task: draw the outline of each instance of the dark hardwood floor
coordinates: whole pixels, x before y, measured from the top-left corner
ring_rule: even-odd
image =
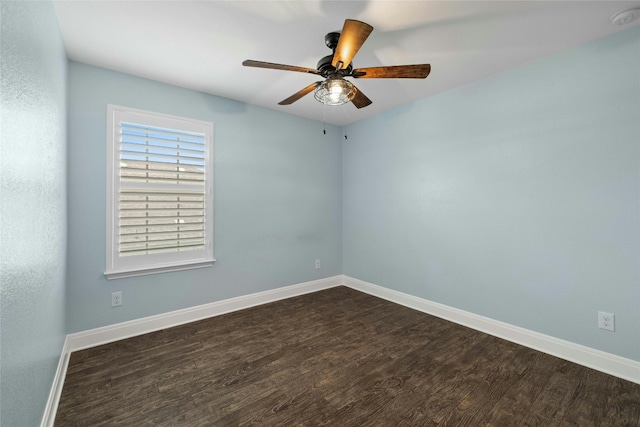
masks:
[[[383,426],[447,425],[454,426],[638,426],[640,422],[640,386],[344,287],[338,287],[72,353],[56,418],[56,426],[144,425],[189,426],[284,425]]]

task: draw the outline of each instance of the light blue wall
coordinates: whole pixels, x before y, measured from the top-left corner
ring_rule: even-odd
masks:
[[[635,360],[640,360],[640,27],[581,46],[550,58],[379,115],[351,126],[343,157],[343,267],[345,275]],[[617,331],[613,333],[597,329],[597,310],[615,313]]]
[[[69,63],[69,250],[67,326],[70,333],[229,298],[336,275],[342,272],[341,233],[341,154],[340,128],[328,127],[324,136],[321,123],[193,91],[74,62]],[[107,281],[103,275],[105,267],[106,108],[108,103],[213,122],[215,149],[215,266],[208,268]],[[110,293],[123,290],[123,306],[115,308],[110,307]],[[321,259],[322,269],[315,270],[315,259]]]
[[[66,222],[66,83],[67,61],[53,5],[49,2],[16,2],[0,1],[0,260],[0,322],[1,326],[0,389],[0,426],[39,426],[61,353],[64,337]]]

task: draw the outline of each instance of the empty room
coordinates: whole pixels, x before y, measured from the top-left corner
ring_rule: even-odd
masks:
[[[0,1],[0,425],[13,427],[126,425],[203,426],[271,425],[640,426],[640,1],[104,1]]]

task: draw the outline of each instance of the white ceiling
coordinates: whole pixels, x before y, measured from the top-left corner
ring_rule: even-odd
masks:
[[[610,15],[622,10],[640,6],[640,1],[373,1],[153,1],[55,0],[55,6],[69,59],[241,101],[338,125],[351,123],[381,112],[503,71],[630,27],[638,25],[640,20],[624,26],[612,25]],[[320,58],[331,53],[324,43],[325,33],[340,30],[346,18],[362,20],[373,26],[374,31],[354,59],[354,68],[390,65],[429,63],[433,68],[427,80],[375,79],[359,79],[354,82],[374,103],[360,110],[349,104],[337,107],[326,107],[316,101],[311,93],[290,106],[278,106],[278,102],[317,80],[318,76],[294,72],[243,67],[242,60],[250,59],[314,68]]]

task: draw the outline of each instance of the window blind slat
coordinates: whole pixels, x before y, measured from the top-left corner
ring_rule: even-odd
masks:
[[[182,220],[181,224],[189,225],[190,224],[204,224],[204,222],[200,220],[201,215],[187,216],[183,215],[178,217],[163,216],[153,217],[148,216],[140,217],[130,217],[120,218],[120,222],[123,228],[139,227],[143,225],[155,226],[158,225],[166,224],[166,222],[159,222],[164,221],[168,218],[178,218],[172,221],[178,221]],[[199,222],[186,222],[191,219],[201,221]],[[143,223],[142,221],[149,221]],[[173,222],[169,224],[176,224]]]
[[[147,229],[141,230],[131,229],[133,230],[127,230],[127,233],[120,234],[120,240],[122,243],[131,242],[143,242],[148,241],[169,240],[174,241],[187,238],[204,238],[204,228],[202,227],[191,229],[185,228],[184,230],[180,229],[180,230],[175,229],[168,231],[167,230],[151,231]],[[134,232],[136,231],[142,231],[140,232]],[[178,235],[179,233],[179,237],[175,237]]]
[[[169,171],[196,174],[204,174],[205,170],[202,166],[182,163],[177,164],[173,164],[165,162],[156,162],[144,160],[136,160],[131,159],[127,160],[122,160],[120,166],[120,170],[142,170],[165,171]]]
[[[120,200],[121,208],[125,209],[129,207],[134,207],[142,205],[149,206],[153,206],[156,208],[171,208],[175,209],[180,208],[193,208],[198,207],[203,210],[204,206],[203,201],[167,201],[133,200]]]
[[[131,149],[131,147],[122,146],[120,151],[121,153],[121,159],[125,161],[130,158],[133,160],[162,159],[171,160],[172,163],[192,162],[187,164],[191,164],[204,165],[204,158],[201,156],[196,156],[179,154],[176,149],[176,155],[145,150],[143,151],[136,151]],[[132,147],[136,149],[140,147]],[[154,160],[158,162],[162,160]]]
[[[176,248],[199,245],[200,246],[204,245],[204,238],[198,237],[196,238],[187,238],[176,240],[163,240],[151,241],[137,242],[121,243],[121,251],[136,251],[147,249]]]
[[[147,176],[122,176],[122,181],[125,182],[163,183],[187,184],[196,185],[200,185],[204,182],[202,180],[184,179],[177,178],[175,177],[171,178],[167,177]]]
[[[178,241],[176,240],[161,240],[138,242],[137,241],[131,242],[121,242],[121,251],[125,252],[146,250],[153,249],[165,249],[172,248],[176,249],[184,247],[203,246],[204,244],[204,236],[190,238],[186,237]]]
[[[139,223],[135,224],[120,224],[120,231],[123,235],[128,229],[136,229],[142,227],[153,227],[174,226],[178,224],[185,227],[200,227],[200,229],[203,229],[204,222],[183,222],[177,223],[173,220],[169,222],[147,222],[145,218],[140,218]],[[184,221],[184,219],[181,220]]]
[[[175,145],[167,146],[160,146],[142,143],[132,143],[124,140],[121,144],[121,151],[143,152],[166,153],[173,153],[175,152],[184,153],[184,157],[191,157],[203,159],[205,154],[203,150],[194,150]]]
[[[135,234],[122,234],[120,237],[122,243],[127,243],[160,242],[160,241],[167,242],[175,242],[181,240],[195,238],[204,238],[203,230],[194,230],[190,231],[166,232],[150,232]],[[179,237],[175,236],[179,234]]]
[[[132,169],[122,168],[120,176],[127,177],[155,177],[175,180],[178,179],[182,179],[194,181],[203,181],[205,178],[204,174],[178,171],[142,169]]]
[[[164,191],[161,189],[149,189],[127,188],[122,188],[120,191],[120,200],[141,200],[164,201],[172,202],[181,200],[200,201],[204,201],[204,193],[202,189],[173,191]]]
[[[147,146],[155,148],[178,148],[204,154],[205,150],[204,141],[198,142],[183,140],[178,138],[172,139],[156,138],[152,136],[138,135],[130,135],[122,134],[119,142],[137,146]]]
[[[160,214],[164,212],[170,215],[177,216],[181,216],[180,212],[184,212],[188,214],[187,216],[200,216],[201,211],[203,211],[203,208],[189,208],[185,209],[136,209],[120,210],[120,218],[143,218],[147,216],[151,217],[153,216],[162,218]],[[142,215],[144,216],[136,216],[136,214]]]

